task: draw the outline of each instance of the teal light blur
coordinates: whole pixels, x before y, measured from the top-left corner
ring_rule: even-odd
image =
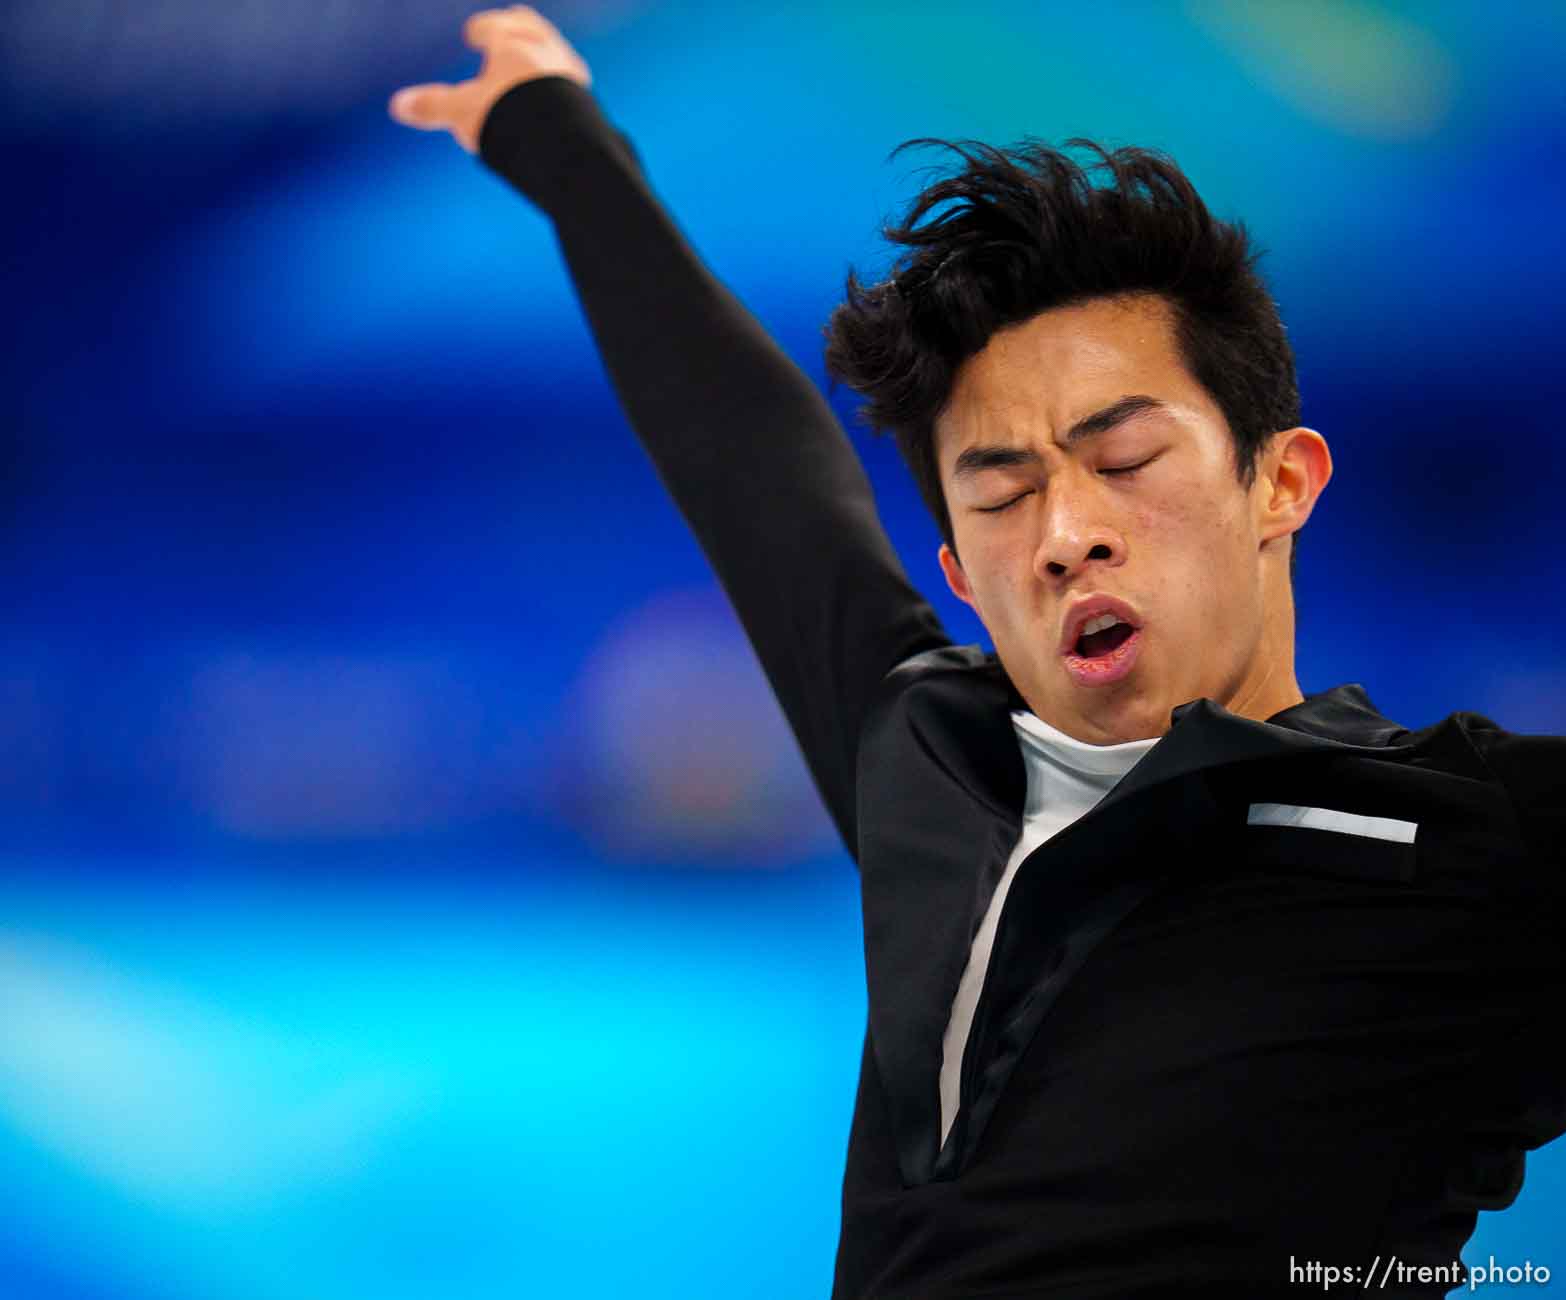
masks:
[[[6,890],[0,973],[7,994],[0,1062],[0,1161],[8,1186],[23,1188],[0,1242],[6,1296],[416,1296],[822,1294],[829,1286],[837,1185],[864,1012],[852,876],[835,861],[762,878],[611,875],[585,864],[558,875],[468,884],[231,884],[183,894],[102,882],[89,899],[66,899],[43,882]]]

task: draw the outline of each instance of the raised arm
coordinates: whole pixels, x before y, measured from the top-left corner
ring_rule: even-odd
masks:
[[[855,853],[854,768],[859,729],[869,699],[883,675],[905,657],[948,641],[933,611],[912,587],[880,525],[863,469],[824,399],[731,293],[706,269],[645,183],[627,143],[607,123],[589,92],[588,68],[554,28],[531,9],[520,7],[474,15],[465,33],[486,58],[479,77],[456,86],[413,87],[393,100],[393,115],[413,125],[446,129],[553,219],[565,259],[612,381],[636,431],[736,608],[849,851]]]

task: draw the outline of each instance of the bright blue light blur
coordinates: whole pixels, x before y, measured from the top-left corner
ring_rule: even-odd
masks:
[[[176,901],[167,891],[116,884],[68,901],[41,880],[5,892],[0,973],[7,994],[0,1066],[0,1162],[10,1186],[30,1189],[9,1211],[14,1238],[0,1276],[94,1281],[114,1295],[421,1295],[733,1293],[749,1277],[778,1295],[827,1289],[838,1176],[864,1012],[852,876],[835,862],[782,875],[617,876],[589,866],[500,883],[511,863],[482,885],[254,881],[202,887]],[[768,1223],[766,1251],[757,1251],[757,1224]]]

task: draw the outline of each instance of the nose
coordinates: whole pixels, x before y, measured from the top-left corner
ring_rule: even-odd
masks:
[[[1091,566],[1116,567],[1124,562],[1126,555],[1125,539],[1090,493],[1080,496],[1057,493],[1047,512],[1044,531],[1036,556],[1036,570],[1040,576],[1055,581],[1076,577]]]

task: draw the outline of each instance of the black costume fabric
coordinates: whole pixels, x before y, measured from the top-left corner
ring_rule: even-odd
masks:
[[[1172,728],[1102,803],[1023,862],[1001,920],[962,1069],[962,1103],[948,1140],[940,1145],[938,1084],[943,1030],[973,937],[1020,830],[1026,777],[1008,712],[1023,705],[993,655],[950,644],[930,606],[913,590],[880,526],[862,468],[823,398],[700,262],[648,188],[629,146],[580,87],[555,77],[514,87],[492,109],[480,137],[481,159],[550,216],[606,366],[633,425],[731,597],[862,878],[869,1017],[847,1157],[834,1295],[839,1300],[1300,1293],[1290,1263],[1452,1265],[1482,1209],[1508,1206],[1521,1188],[1525,1152],[1566,1131],[1566,1053],[1558,1014],[1566,966],[1566,740],[1513,735],[1470,713],[1412,732],[1379,715],[1356,685],[1317,694],[1261,724],[1199,699],[1174,710]],[[1250,825],[1248,810],[1268,802],[1418,823],[1412,844],[1302,826]],[[1414,1284],[1403,1271],[1376,1289],[1387,1295],[1440,1295],[1452,1284]]]

